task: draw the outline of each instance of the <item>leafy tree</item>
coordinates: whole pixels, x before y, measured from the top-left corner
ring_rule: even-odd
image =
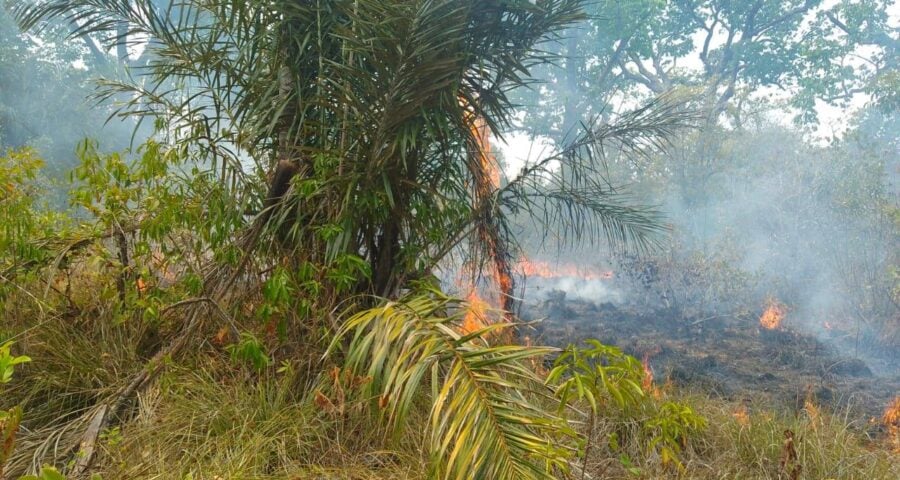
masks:
[[[827,102],[842,104],[858,93],[867,93],[882,110],[891,111],[900,107],[898,95],[898,79],[900,72],[900,29],[891,26],[889,9],[897,3],[889,0],[866,0],[860,1],[842,0],[830,8],[817,10],[814,25],[826,27],[816,36],[809,49],[800,53],[814,55],[814,68],[806,68],[800,72],[801,98],[797,100],[798,107],[811,106],[811,99],[816,97],[816,93]],[[861,48],[868,49],[864,54]]]
[[[829,6],[817,0],[731,2],[716,0],[614,0],[594,2],[590,21],[568,31],[553,51],[566,54],[559,68],[549,69],[538,75],[548,80],[522,101],[530,106],[527,127],[534,133],[562,139],[580,122],[605,113],[622,99],[657,95],[678,87],[693,89],[713,120],[725,113],[739,126],[749,98],[765,87],[790,93],[790,106],[795,107],[804,122],[815,122],[815,100],[843,106],[857,94],[867,94],[886,107],[896,104],[898,33],[888,22],[889,0],[841,1]]]

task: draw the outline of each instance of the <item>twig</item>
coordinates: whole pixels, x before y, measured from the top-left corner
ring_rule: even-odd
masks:
[[[228,324],[234,339],[239,338],[239,332],[235,321],[224,310],[218,302],[208,297],[196,297],[189,299],[183,300],[172,304],[165,307],[160,310],[160,316],[164,315],[174,309],[189,305],[200,303],[207,303],[213,306],[219,314]]]
[[[721,315],[716,315],[708,317],[695,321],[690,324],[690,326],[696,326],[709,320],[730,316],[727,314],[719,314]]]

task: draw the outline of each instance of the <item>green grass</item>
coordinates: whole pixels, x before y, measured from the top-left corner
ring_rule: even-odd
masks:
[[[421,478],[422,463],[416,454],[410,455],[400,448],[388,449],[373,426],[358,412],[341,413],[325,409],[316,403],[314,394],[325,386],[296,384],[297,374],[288,372],[257,377],[253,374],[234,374],[234,367],[217,357],[193,359],[194,365],[190,368],[180,366],[170,369],[156,386],[140,397],[138,413],[121,431],[120,437],[105,445],[101,459],[103,478],[313,478],[320,473],[329,472],[327,478]],[[402,446],[417,453],[413,444]]]

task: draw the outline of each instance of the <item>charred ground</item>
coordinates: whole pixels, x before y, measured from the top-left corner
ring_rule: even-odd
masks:
[[[698,390],[729,400],[765,404],[778,410],[797,411],[811,398],[819,405],[850,412],[856,418],[878,417],[900,387],[900,373],[890,367],[897,362],[897,352],[882,350],[877,354],[853,355],[854,339],[851,332],[831,330],[828,338],[822,339],[791,325],[790,316],[778,329],[768,330],[760,326],[759,318],[763,311],[715,315],[693,316],[675,308],[644,308],[609,302],[595,303],[579,298],[567,298],[566,291],[550,290],[542,300],[527,302],[522,307],[523,318],[536,321],[534,335],[537,342],[561,346],[591,338],[619,347],[647,363],[660,384],[669,382],[682,388]]]

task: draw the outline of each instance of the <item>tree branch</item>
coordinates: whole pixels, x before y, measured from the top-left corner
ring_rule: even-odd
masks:
[[[99,64],[104,65],[108,62],[106,55],[100,50],[93,38],[88,35],[83,35],[80,37],[84,42],[88,49],[94,58]]]
[[[810,10],[817,2],[807,0],[804,4],[793,9],[765,24],[760,27],[757,33],[761,33],[780,24],[797,15],[803,14]]]
[[[628,56],[638,69],[639,75],[644,77],[647,81],[643,83],[655,93],[661,93],[666,90],[664,85],[658,76],[648,70],[643,64],[641,60],[634,52],[630,52]]]
[[[619,63],[634,33],[633,31],[628,36],[620,40],[609,61],[599,77],[598,85],[601,90],[605,90],[605,86],[611,73],[613,68]]]

